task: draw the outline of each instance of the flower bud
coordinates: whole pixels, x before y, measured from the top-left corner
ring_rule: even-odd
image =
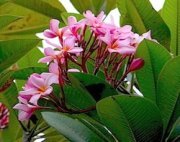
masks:
[[[132,72],[133,71],[138,70],[144,66],[144,60],[140,58],[136,58],[138,59],[133,59],[133,61],[132,61],[128,70],[128,72]]]

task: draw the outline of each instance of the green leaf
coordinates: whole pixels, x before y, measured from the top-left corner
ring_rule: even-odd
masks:
[[[43,72],[47,72],[49,70],[47,68],[43,67],[29,67],[27,68],[20,69],[16,71],[14,71],[14,74],[13,72],[12,76],[14,79],[23,80],[27,80],[30,75],[34,73],[39,73],[39,74]]]
[[[4,27],[8,24],[14,21],[15,21],[20,18],[20,17],[9,15],[0,15],[0,29]]]
[[[174,142],[180,138],[180,117],[179,117],[174,124],[170,134],[168,137],[167,142],[172,142],[173,141]]]
[[[180,90],[180,72],[179,74],[180,68],[180,56],[177,57],[172,59],[166,63],[161,72],[158,79],[157,84],[157,103],[162,115],[162,117],[164,124],[164,129],[168,134],[169,130],[168,129],[171,129],[172,127],[171,125],[176,121],[180,114],[180,96],[179,98]],[[166,129],[167,128],[168,128],[167,130]]]
[[[0,73],[0,92],[5,90],[12,84],[13,80],[11,80],[11,76],[13,72],[14,71],[6,70],[4,72]]]
[[[38,63],[39,59],[45,56],[43,54],[38,48],[35,48],[33,49],[29,52],[17,62],[19,68],[35,67],[47,67],[47,65],[42,63]]]
[[[78,90],[76,87],[69,86],[66,86],[65,85],[64,90],[66,96],[66,100],[67,104],[71,106],[72,108],[83,109],[90,107],[95,105],[95,101],[92,97],[87,91],[88,90],[83,90],[83,88],[80,89],[82,89],[81,91],[78,86]]]
[[[0,72],[1,72],[13,64],[26,54],[38,44],[39,40],[27,40],[23,39],[25,40],[12,40],[4,41],[0,41]]]
[[[169,28],[171,32],[171,45],[170,47],[171,51],[175,56],[180,55],[180,9],[179,11],[180,7],[180,3],[179,0],[166,0],[162,10],[161,11],[161,15],[164,20],[169,27]]]
[[[49,23],[50,19],[54,18],[62,20],[61,19],[61,15],[60,17],[61,12],[66,11],[58,0],[41,0],[35,1],[37,0],[31,0],[27,2],[22,0],[9,0],[9,1],[0,6],[0,14],[3,15],[16,15],[22,17],[22,18],[13,22],[9,24],[1,30],[1,33],[0,38],[3,39],[17,39],[17,36],[22,39],[27,38],[26,36],[33,38],[35,37],[35,33],[41,32],[46,29],[48,28]],[[24,34],[23,36],[18,34]]]
[[[53,127],[62,134],[66,137],[71,141],[77,142],[92,141],[102,141],[103,139],[101,138],[95,133],[85,125],[78,120],[79,119],[74,119],[69,116],[66,115],[61,113],[47,112],[43,112],[42,115],[45,120],[49,125]]]
[[[152,100],[152,101],[156,102],[156,92],[158,76],[159,76],[160,72],[167,61],[171,59],[171,57],[169,53],[164,47],[157,43],[151,41],[145,40],[139,45],[139,46],[136,53],[136,56],[143,59],[145,62],[145,64],[143,68],[136,72],[136,74],[140,89],[145,97]]]
[[[80,82],[88,91],[93,97],[96,101],[97,101],[103,98],[114,95],[117,95],[118,93],[113,87],[106,82],[100,78],[96,76],[90,74],[78,73],[73,73],[73,76],[77,78]]]
[[[102,100],[97,103],[97,111],[100,118],[105,125],[114,135],[119,141],[126,142],[156,142],[161,140],[162,133],[163,129],[162,125],[163,126],[159,110],[158,109],[152,102],[146,99],[140,97],[130,96],[124,96],[121,95],[117,96],[113,96],[106,98]]]
[[[106,127],[99,122],[93,119],[87,115],[83,114],[75,114],[77,115],[73,115],[72,117],[77,118],[79,120],[92,130],[106,141],[111,142],[115,141],[113,142],[117,141],[116,140],[112,134]]]
[[[155,39],[163,45],[168,49],[169,49],[170,36],[170,32],[166,24],[165,24],[163,20],[158,13],[158,12],[155,11],[152,6],[148,0],[119,0],[117,1],[119,12],[120,10],[121,16],[121,25],[126,25],[128,24],[133,26],[134,31],[140,34],[142,34],[150,30],[151,30],[152,34],[152,37]]]
[[[17,5],[19,5],[23,7],[27,8],[36,12],[42,14],[51,18],[55,18],[59,19],[60,17],[60,13],[63,11],[65,11],[65,9],[58,0],[37,0],[39,1],[35,0],[29,0],[28,2],[23,0],[9,0],[13,3]]]
[[[42,133],[45,135],[41,137],[46,139],[44,140],[47,142],[68,142],[70,141],[66,139],[68,138],[65,138],[62,134],[58,134],[60,133],[55,129],[51,127]]]
[[[5,129],[1,130],[3,131],[0,131],[1,138],[0,136],[0,141],[7,142],[12,142],[19,138],[21,135],[22,137],[22,131],[20,127],[19,123],[17,119],[17,112],[16,114],[14,109],[13,111],[13,106],[18,102],[17,98],[18,94],[17,89],[15,85],[16,84],[12,84],[10,88],[4,92],[2,93],[0,93],[0,102],[1,102],[6,105],[10,112],[10,121],[8,127]]]
[[[98,14],[102,11],[104,11],[107,15],[114,7],[115,9],[116,1],[112,0],[88,0],[84,1],[80,0],[70,0],[71,2],[77,10],[81,13],[85,12],[86,10],[90,10],[97,15]]]

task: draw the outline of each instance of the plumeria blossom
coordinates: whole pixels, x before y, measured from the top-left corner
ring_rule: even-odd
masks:
[[[7,127],[9,123],[9,111],[5,105],[0,102],[0,129],[3,129]]]
[[[69,85],[70,80],[69,74],[73,72],[90,73],[96,75],[101,67],[101,69],[103,71],[106,81],[110,83],[114,88],[118,88],[121,83],[126,77],[129,73],[137,70],[143,67],[144,63],[143,59],[133,57],[139,45],[144,39],[148,39],[154,41],[151,37],[151,33],[150,31],[141,35],[133,32],[131,26],[127,25],[120,27],[114,25],[114,22],[108,23],[104,22],[105,15],[103,11],[97,16],[88,10],[83,14],[84,18],[79,21],[73,16],[68,17],[66,26],[60,28],[59,26],[60,22],[54,18],[50,22],[50,28],[44,31],[42,37],[43,41],[44,57],[39,60],[40,63],[45,63],[49,68],[48,72],[44,72],[40,74],[34,73],[29,77],[27,82],[23,88],[23,91],[19,91],[19,103],[13,107],[19,111],[19,120],[23,121],[28,119],[38,110],[46,107],[40,106],[39,100],[45,100],[51,102],[53,107],[54,105],[57,111],[64,112],[68,112],[69,110],[65,103],[65,91],[63,90],[65,85]],[[60,98],[57,98],[54,93],[57,91],[53,90],[57,84],[60,88]],[[89,70],[88,61],[91,61],[95,67]],[[118,74],[121,69],[125,70],[121,77],[118,76]]]
[[[63,33],[63,31],[60,31],[59,27],[59,23],[60,23],[58,20],[54,19],[53,18],[50,22],[50,29],[45,30],[44,32],[44,36],[50,38],[54,38],[58,36],[60,36],[61,37]]]
[[[107,32],[105,36],[100,38],[102,39],[101,40],[105,42],[107,45],[108,51],[111,53],[115,52],[118,53],[127,55],[131,54],[135,52],[135,48],[132,48],[130,45],[130,41],[127,37],[127,39],[120,40],[122,39],[116,39],[116,37],[114,37],[114,35]]]
[[[38,100],[42,97],[49,95],[52,91],[53,90],[52,86],[49,86],[55,82],[56,84],[56,81],[53,76],[54,75],[49,74],[49,75],[38,74],[34,73],[35,74],[32,74],[29,78],[27,83],[24,88],[24,91],[20,91],[20,95],[22,98],[26,98],[26,99],[28,98],[30,103],[37,105]]]
[[[85,26],[85,21],[83,20],[79,22],[77,22],[77,20],[74,16],[70,16],[69,18],[68,16],[68,27],[70,32],[69,35],[68,34],[68,32],[66,32],[66,35],[71,36],[73,36],[78,40],[80,40],[81,36],[80,36],[79,32],[82,32]]]
[[[59,49],[65,53],[67,52],[70,53],[74,53],[74,54],[82,52],[84,50],[80,47],[75,47],[75,39],[71,37],[67,38],[64,40],[62,48]]]
[[[101,26],[103,21],[105,17],[103,10],[97,17],[92,13],[92,12],[88,10],[89,11],[86,11],[83,15],[85,16],[87,25],[91,26],[92,27],[97,28]]]
[[[18,118],[20,121],[24,121],[29,119],[35,111],[41,108],[40,106],[31,104],[25,99],[20,96],[17,98],[19,99],[19,103],[14,106],[13,108],[19,110],[19,113]]]
[[[61,59],[63,55],[61,54],[63,53],[57,50],[53,50],[52,48],[48,47],[44,49],[44,51],[45,57],[42,58],[38,61],[42,63],[47,63],[52,61],[55,60],[56,60],[57,56],[61,57]]]

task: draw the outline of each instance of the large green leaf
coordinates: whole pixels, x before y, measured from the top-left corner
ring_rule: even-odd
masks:
[[[0,131],[0,141],[5,142],[12,142],[19,138],[22,134],[22,131],[20,127],[19,123],[17,119],[17,112],[16,114],[14,109],[13,111],[13,106],[18,102],[17,97],[18,94],[15,84],[12,84],[10,88],[4,92],[2,93],[0,93],[0,102],[1,102],[7,106],[10,112],[10,121],[8,126],[9,127]]]
[[[20,18],[20,17],[9,15],[0,15],[0,29],[4,27],[8,24],[14,21],[15,21]]]
[[[36,39],[32,40],[27,40],[23,39],[25,40],[14,40],[0,41],[0,72],[1,72],[13,64],[26,54],[38,44],[39,40]]]
[[[119,141],[126,142],[156,142],[161,140],[162,133],[163,129],[162,125],[163,126],[161,118],[160,113],[156,105],[155,105],[150,101],[146,99],[140,97],[130,96],[124,96],[120,95],[122,96],[114,96],[106,98],[102,100],[97,103],[97,111],[100,118],[105,125],[115,136]]]
[[[9,24],[1,30],[1,33],[0,38],[3,39],[16,39],[18,35],[20,39],[25,38],[26,38],[27,34],[31,34],[30,38],[35,37],[35,33],[41,32],[47,28],[48,28],[49,20],[52,18],[60,19],[61,21],[61,15],[60,17],[61,12],[65,11],[64,7],[61,4],[58,0],[29,0],[28,2],[23,0],[9,0],[9,1],[0,6],[0,14],[3,15],[7,14],[10,15],[16,15],[21,16],[21,19],[13,22]],[[24,34],[23,36],[21,35],[21,36],[18,34]]]
[[[43,54],[38,48],[35,48],[33,49],[29,52],[17,62],[19,68],[35,67],[46,67],[47,65],[42,63],[38,63],[39,59],[45,56]]]
[[[76,142],[94,141],[102,141],[104,140],[100,137],[85,125],[80,121],[78,119],[74,119],[69,116],[66,115],[61,113],[48,112],[44,112],[42,113],[43,117],[48,124],[53,127],[62,134],[70,140]]]
[[[97,101],[103,98],[114,95],[117,95],[118,93],[114,88],[105,81],[98,77],[90,74],[78,73],[73,73],[73,76],[77,78],[80,82],[88,91],[93,97],[96,101]]]
[[[150,30],[151,30],[152,34],[152,37],[162,44],[163,45],[168,49],[169,49],[170,36],[170,32],[167,26],[162,19],[158,13],[158,12],[155,11],[152,6],[148,0],[119,0],[117,1],[119,10],[121,14],[121,25],[125,25],[128,24],[132,25],[132,26],[134,30],[135,31],[140,34],[144,33]]]
[[[110,142],[114,142],[116,141],[115,138],[106,127],[99,122],[95,120],[87,115],[83,114],[77,114],[72,116],[73,118],[77,118],[79,120],[92,130],[106,141]]]
[[[165,129],[167,133],[170,131],[165,128],[171,129],[172,125],[177,119],[180,115],[180,96],[179,98],[180,90],[180,65],[180,56],[177,57],[172,59],[163,67],[163,69],[160,74],[157,83],[157,103],[162,115],[163,120],[164,124],[164,131]]]
[[[156,94],[157,82],[159,74],[162,69],[164,65],[171,57],[169,53],[164,47],[157,43],[151,41],[145,40],[139,46],[136,53],[136,56],[142,58],[145,62],[145,64],[143,68],[136,72],[136,74],[140,89],[145,97],[152,100],[152,101],[156,102]]]
[[[171,48],[170,46],[171,52],[175,55],[180,55],[180,9],[179,11],[180,7],[180,1],[178,0],[166,0],[163,8],[161,11],[162,18],[163,18],[166,23],[169,27],[171,32]]]
[[[76,88],[71,86],[65,86],[64,89],[66,100],[67,104],[74,108],[80,109],[84,109],[90,107],[95,106],[95,101],[91,95],[86,91],[88,90],[84,90],[84,92],[82,87],[82,90]]]
[[[98,14],[102,11],[104,11],[107,15],[114,7],[115,9],[116,1],[117,0],[97,0],[99,1],[95,0],[88,0],[84,1],[80,0],[70,0],[71,2],[77,10],[81,13],[85,12],[87,10],[91,10],[93,13]]]
[[[40,73],[38,74],[45,72],[49,71],[48,70],[47,68],[43,67],[29,67],[27,68],[20,69],[16,71],[14,71],[14,74],[13,72],[12,76],[14,79],[23,80],[27,80],[30,75],[34,73]]]
[[[60,13],[63,11],[65,11],[64,7],[61,4],[58,0],[37,0],[39,1],[35,0],[28,0],[28,2],[23,0],[11,0],[9,1],[15,4],[24,7],[34,11],[49,17],[51,18],[55,18],[59,19],[60,17]]]
[[[169,136],[168,137],[167,142],[172,142],[173,141],[174,142],[180,138],[180,117],[179,117],[174,124]]]

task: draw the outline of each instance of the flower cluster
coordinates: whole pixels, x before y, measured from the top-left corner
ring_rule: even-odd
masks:
[[[9,123],[9,111],[4,104],[0,103],[0,129],[3,129],[7,127]]]
[[[50,28],[43,32],[43,42],[45,42],[44,47],[44,57],[38,61],[42,63],[48,64],[49,68],[49,72],[40,74],[32,74],[29,78],[26,84],[23,89],[19,94],[19,103],[14,108],[19,110],[19,120],[23,121],[30,118],[31,116],[36,110],[44,108],[44,107],[38,105],[38,100],[42,98],[57,103],[58,101],[54,100],[52,84],[59,84],[62,90],[64,85],[68,79],[68,72],[78,72],[89,73],[97,75],[100,70],[103,71],[105,79],[115,88],[118,88],[122,81],[124,80],[128,73],[139,69],[143,66],[144,62],[141,58],[135,59],[134,54],[137,48],[141,41],[145,38],[151,40],[150,31],[142,35],[132,32],[132,27],[128,25],[122,27],[118,27],[113,24],[108,24],[104,22],[105,15],[102,11],[97,17],[91,11],[87,11],[83,14],[85,18],[79,21],[74,17],[70,16],[67,21],[67,26],[59,28],[60,21],[53,19],[50,22]],[[65,105],[65,97],[62,91],[62,98],[61,98],[58,110],[61,111],[68,110]],[[90,70],[87,66],[90,61],[94,65],[94,69]],[[77,68],[70,68],[70,64],[74,63]],[[124,69],[122,76],[119,76],[120,69]],[[57,106],[59,105],[55,104]]]

